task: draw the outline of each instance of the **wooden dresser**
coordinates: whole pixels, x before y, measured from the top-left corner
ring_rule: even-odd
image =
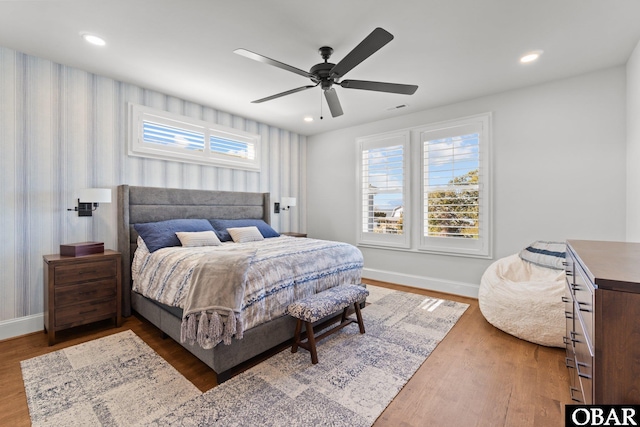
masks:
[[[566,269],[567,285],[565,300],[565,314],[567,321],[567,333],[565,340],[567,356],[566,361],[571,380],[570,390],[573,401],[588,404],[640,404],[640,243],[569,240],[567,244]]]
[[[73,327],[113,317],[116,327],[121,325],[121,253],[106,249],[103,253],[76,257],[62,256],[58,254],[44,256],[44,329],[48,333],[49,345],[55,344],[55,332]]]

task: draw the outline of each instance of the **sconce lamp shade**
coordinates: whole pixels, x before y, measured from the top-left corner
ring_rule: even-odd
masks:
[[[282,197],[281,200],[281,206],[286,207],[292,207],[296,206],[296,198],[294,197]]]
[[[111,189],[107,188],[90,188],[86,189],[79,190],[79,201],[86,203],[111,203]]]

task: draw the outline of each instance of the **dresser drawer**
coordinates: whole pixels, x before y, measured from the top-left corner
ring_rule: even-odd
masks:
[[[573,339],[575,352],[575,370],[581,385],[584,398],[583,404],[591,404],[593,401],[593,372],[594,356],[589,344],[585,341],[585,332],[582,323],[576,319],[575,323],[575,330]]]
[[[91,262],[85,262],[76,264],[60,265],[55,267],[55,285],[57,286],[71,283],[75,283],[106,278],[114,278],[117,273],[117,265],[115,259],[109,259]]]
[[[55,302],[56,306],[61,308],[67,305],[69,305],[94,300],[115,297],[117,292],[117,282],[114,278],[84,283],[55,287]]]
[[[575,303],[576,323],[578,323],[578,319],[581,319],[584,326],[584,332],[588,339],[589,344],[592,349],[594,345],[593,326],[594,298],[594,291],[585,273],[580,266],[576,266],[574,270],[573,284],[572,287]]]
[[[68,306],[57,309],[55,313],[55,324],[56,328],[66,327],[70,327],[87,323],[92,321],[110,317],[115,314],[117,309],[115,298],[108,298],[110,299],[96,300]]]

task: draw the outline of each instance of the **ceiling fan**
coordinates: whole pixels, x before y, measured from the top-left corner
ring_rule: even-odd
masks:
[[[382,28],[376,28],[344,58],[336,64],[327,62],[334,50],[330,47],[324,46],[318,50],[324,62],[312,66],[309,72],[303,70],[244,49],[233,50],[236,54],[289,71],[308,78],[314,83],[253,101],[251,103],[261,103],[319,86],[323,91],[331,113],[334,118],[344,114],[336,92],[332,85],[336,84],[344,88],[366,90],[411,95],[417,90],[418,85],[411,85],[359,80],[340,80],[344,75],[392,40],[394,36]]]

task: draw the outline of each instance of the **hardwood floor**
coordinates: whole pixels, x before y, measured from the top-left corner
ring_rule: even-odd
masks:
[[[480,312],[477,300],[468,298],[366,280],[371,284],[467,303],[471,305],[458,322],[378,419],[373,426],[448,426],[516,426],[520,427],[537,426],[543,427],[564,425],[564,404],[570,404],[568,372],[564,364],[564,350],[539,346],[508,335],[488,324]],[[2,381],[2,392],[0,396],[0,426],[29,426],[30,422],[20,367],[20,361],[114,333],[130,329],[201,390],[205,391],[217,385],[215,373],[171,339],[163,339],[159,330],[143,319],[132,316],[124,319],[121,327],[116,328],[108,321],[59,332],[57,344],[49,348],[45,332],[36,333],[0,342],[0,377]],[[260,361],[256,360],[238,369],[238,372]],[[366,307],[363,312],[366,321]]]

